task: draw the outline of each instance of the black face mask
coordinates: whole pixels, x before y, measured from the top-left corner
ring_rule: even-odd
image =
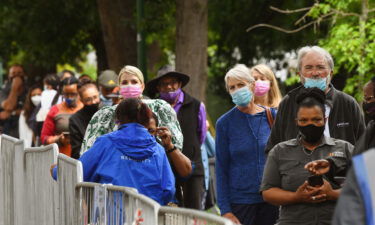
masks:
[[[316,126],[312,124],[305,126],[298,126],[299,130],[302,135],[303,140],[311,144],[314,144],[318,142],[322,137],[324,132],[325,126]]]
[[[363,103],[363,109],[366,114],[370,117],[372,118],[370,119],[375,119],[375,102],[371,102],[369,103]]]
[[[84,110],[90,113],[96,113],[94,112],[98,111],[99,107],[99,103],[95,104],[89,105],[85,105],[84,107]]]

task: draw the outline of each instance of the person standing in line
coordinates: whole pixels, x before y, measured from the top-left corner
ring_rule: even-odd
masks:
[[[93,146],[78,159],[82,162],[83,174],[83,180],[86,182],[94,182],[104,184],[111,184],[115,185],[135,188],[140,193],[156,201],[162,205],[166,205],[172,200],[175,190],[175,182],[173,174],[164,149],[149,132],[147,128],[152,117],[152,111],[140,99],[134,98],[127,98],[120,103],[116,109],[115,113],[116,119],[119,123],[119,129],[97,138]],[[58,175],[56,165],[52,165],[51,169],[52,176],[56,179]]]
[[[17,138],[19,137],[18,130],[18,126],[19,116],[22,110],[23,104],[25,100],[27,90],[24,84],[26,79],[24,70],[21,65],[15,64],[10,67],[9,72],[8,78],[5,83],[0,92],[0,124],[2,128],[0,132]]]
[[[157,99],[147,99],[143,97],[144,83],[144,78],[142,73],[137,67],[126,65],[120,72],[118,77],[120,86],[120,93],[123,99],[132,98],[140,98],[157,116],[160,126],[167,126],[173,135],[172,140],[173,145],[178,149],[182,149],[183,139],[182,132],[175,113],[172,107],[165,101]],[[118,127],[116,123],[115,112],[117,105],[107,106],[101,108],[98,112],[94,114],[87,127],[81,148],[81,155],[90,148],[98,137],[107,133],[117,130]]]
[[[263,201],[262,197],[259,192],[264,166],[266,160],[264,149],[269,136],[272,125],[267,114],[271,114],[275,117],[276,111],[274,108],[267,108],[263,106],[255,104],[254,100],[255,80],[248,68],[244,65],[237,65],[228,71],[225,77],[225,81],[227,90],[231,96],[233,102],[236,106],[219,118],[216,124],[216,160],[217,194],[218,204],[222,216],[227,218],[238,224],[251,225],[255,224],[272,225],[276,222],[278,215],[278,208]]]
[[[268,156],[264,171],[262,183],[260,190],[264,200],[272,204],[280,206],[280,217],[277,224],[282,225],[287,225],[291,224],[300,225],[329,225],[331,222],[336,202],[340,194],[340,184],[334,179],[339,171],[334,171],[321,177],[310,177],[311,175],[305,167],[309,162],[316,160],[324,159],[328,157],[332,160],[341,164],[344,170],[350,161],[354,147],[349,142],[328,137],[324,135],[325,123],[325,93],[316,87],[302,90],[296,98],[297,110],[296,125],[299,130],[299,134],[293,139],[277,144],[270,152]]]
[[[251,68],[250,71],[251,75],[254,77],[255,81],[254,100],[256,104],[262,105],[267,107],[278,108],[280,102],[282,97],[280,92],[276,78],[272,70],[267,66],[263,64],[259,64]]]
[[[57,143],[59,146],[59,152],[71,157],[71,150],[69,128],[69,119],[72,115],[83,107],[83,105],[79,98],[78,93],[78,79],[74,77],[63,79],[62,84],[62,90],[63,102],[59,104],[55,105],[51,108],[43,125],[41,134],[41,138],[42,144],[48,144]]]
[[[98,79],[98,82],[100,94],[100,99],[104,107],[105,106],[111,106],[116,104],[113,102],[113,98],[109,97],[109,95],[114,94],[116,88],[118,88],[118,77],[116,73],[114,71],[110,70],[104,70],[100,75]]]
[[[355,146],[354,155],[360,154],[371,148],[375,148],[375,77],[373,77],[370,81],[365,84],[363,91],[364,94],[363,109],[369,121],[368,123],[365,131],[358,141]]]
[[[30,87],[29,91],[28,91],[23,110],[20,115],[19,122],[19,138],[24,141],[24,147],[27,148],[37,146],[38,142],[38,125],[36,119],[36,115],[40,107],[42,88],[38,85]]]
[[[204,170],[202,162],[201,145],[204,142],[206,134],[206,111],[203,103],[188,94],[181,89],[189,82],[189,76],[175,71],[171,66],[168,65],[163,67],[159,70],[156,78],[148,82],[145,89],[152,95],[159,94],[159,98],[169,103],[173,108],[177,115],[178,120],[181,127],[184,138],[184,144],[182,150],[183,154],[187,156],[193,163],[193,171],[190,177],[181,180],[177,180],[177,185],[182,187],[183,194],[182,199],[178,199],[185,208],[202,209],[202,201],[205,193],[204,182]]]
[[[94,114],[99,110],[100,98],[98,89],[96,85],[93,81],[89,80],[82,80],[78,85],[78,91],[80,99],[84,106],[83,108],[72,115],[69,119],[69,123],[70,141],[72,148],[72,152],[71,157],[77,159],[80,157],[80,151],[84,135],[89,122]]]
[[[284,97],[279,106],[274,126],[273,126],[270,137],[265,150],[267,153],[278,143],[292,139],[296,137],[298,133],[298,129],[295,123],[295,120],[297,111],[296,96],[305,89],[315,87],[320,89],[325,92],[326,96],[325,110],[327,121],[324,132],[325,136],[347,141],[354,145],[364,131],[365,127],[364,117],[358,104],[354,98],[334,88],[331,82],[333,74],[334,63],[330,54],[322,48],[317,46],[307,46],[302,48],[298,52],[298,72],[302,84],[303,85],[291,91]]]

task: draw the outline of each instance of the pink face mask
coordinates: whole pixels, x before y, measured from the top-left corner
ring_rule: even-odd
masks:
[[[120,88],[120,93],[123,97],[124,98],[135,98],[140,97],[142,93],[142,89],[140,85],[121,85]]]
[[[255,96],[264,96],[270,89],[270,81],[266,80],[265,81],[261,80],[257,80],[255,83],[255,90],[254,92]]]

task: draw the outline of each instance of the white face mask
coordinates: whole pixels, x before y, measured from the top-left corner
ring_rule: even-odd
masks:
[[[31,100],[34,105],[34,106],[38,106],[40,104],[41,100],[41,96],[39,95],[34,95],[36,96],[32,96],[31,99]]]

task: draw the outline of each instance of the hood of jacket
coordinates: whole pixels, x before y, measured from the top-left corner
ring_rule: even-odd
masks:
[[[148,131],[145,127],[137,123],[128,123],[120,126],[118,130],[114,132],[110,133],[109,137],[112,141],[113,144],[116,149],[126,156],[134,160],[144,160],[150,157],[154,154],[156,147],[157,143],[155,139]]]

